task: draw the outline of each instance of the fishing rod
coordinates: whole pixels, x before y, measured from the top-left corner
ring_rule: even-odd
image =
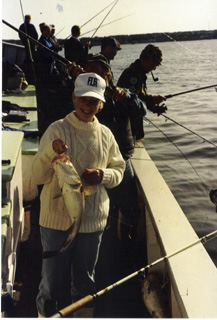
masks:
[[[116,0],[115,0],[107,6],[99,12],[96,14],[81,26],[80,28],[84,27],[85,25],[91,21],[101,13],[114,3]],[[66,41],[70,36],[71,38],[71,34],[65,39]]]
[[[20,5],[23,19],[25,31],[26,35],[27,33],[27,28],[25,20],[23,8],[22,4],[22,0],[20,0]],[[30,60],[33,61],[32,57],[32,53],[29,41],[29,39],[25,39],[27,40],[28,49],[30,57]]]
[[[132,13],[132,14],[127,15],[118,19],[112,21],[103,25],[101,25],[101,28],[113,23],[121,20],[125,18],[135,14],[136,13]],[[82,34],[80,35],[83,36],[91,32],[96,30],[98,28],[95,28]]]
[[[11,28],[22,35],[26,38],[46,51],[47,54],[53,56],[57,59],[62,63],[65,65],[68,65],[74,63],[63,57],[59,55],[59,54],[45,46],[37,40],[36,40],[24,32],[18,29],[9,23],[4,20],[2,20],[3,23]]]
[[[56,36],[60,33],[66,28],[64,27],[56,33],[55,32],[55,36]]]
[[[52,316],[51,318],[57,318],[66,317],[77,310],[81,308],[95,299],[110,291],[116,287],[133,278],[138,275],[143,275],[143,277],[145,277],[149,269],[158,264],[169,259],[170,258],[194,246],[199,243],[205,243],[217,237],[217,230],[214,231],[200,238],[186,246],[170,254],[164,256],[147,265],[139,270],[125,277],[102,290],[93,295],[89,295],[68,306]]]
[[[91,37],[91,39],[92,39],[98,30],[101,26],[102,24],[111,12],[113,9],[117,4],[119,0],[116,0],[116,1],[112,7],[103,19],[101,23],[99,25]]]
[[[213,85],[211,85],[199,88],[186,91],[174,94],[167,95],[165,96],[168,100],[168,98],[172,98],[172,97],[188,93],[200,90],[209,89],[207,88],[217,87],[217,84]]]
[[[91,21],[97,16],[101,13],[106,9],[112,5],[116,0],[115,0],[107,6],[94,16],[81,26],[81,28],[85,26],[85,25]]]

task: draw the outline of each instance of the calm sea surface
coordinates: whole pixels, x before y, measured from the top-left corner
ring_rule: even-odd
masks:
[[[145,147],[161,173],[198,236],[203,236],[217,229],[217,215],[214,204],[210,201],[209,194],[210,189],[217,188],[217,148],[170,120],[166,120],[163,116],[158,116],[148,111],[144,122],[145,134]],[[154,82],[150,74],[147,82],[148,92],[154,94],[168,95],[215,84],[217,84],[217,40],[203,40],[199,41],[172,42],[156,43],[163,52],[163,64],[154,71],[154,75],[159,78],[159,82]],[[210,88],[174,97],[167,100],[166,104],[168,109],[166,115],[217,146],[217,93],[214,88]],[[122,45],[122,49],[111,64],[114,77],[116,83],[123,69],[139,57],[141,51],[148,44],[136,44],[132,45]],[[217,238],[204,245],[217,267]],[[96,53],[100,52],[100,47],[92,47],[91,52]]]

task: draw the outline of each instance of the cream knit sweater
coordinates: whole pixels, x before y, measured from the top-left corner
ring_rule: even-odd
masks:
[[[85,210],[79,232],[93,232],[103,230],[106,225],[109,208],[109,199],[105,187],[112,188],[118,185],[122,180],[125,164],[113,135],[109,129],[99,123],[95,116],[94,121],[86,123],[80,120],[75,116],[75,112],[72,112],[63,119],[55,122],[51,125],[44,134],[40,142],[39,150],[34,159],[32,169],[34,181],[38,184],[44,184],[41,195],[40,225],[44,227],[60,230],[67,230],[72,224],[70,217],[64,203],[63,197],[54,197],[55,174],[51,166],[53,159],[57,156],[52,147],[52,143],[54,139],[59,138],[65,142],[69,148],[65,154],[69,156],[72,163],[80,176],[81,177],[86,168],[93,168],[102,169],[104,173],[102,181],[97,187],[97,193],[87,197],[85,201]],[[81,181],[85,186],[85,180]]]

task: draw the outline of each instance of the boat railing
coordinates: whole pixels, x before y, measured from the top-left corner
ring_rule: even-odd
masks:
[[[36,198],[38,194],[37,186],[33,181],[31,174],[31,167],[34,156],[38,149],[39,140],[37,135],[30,137],[30,132],[38,133],[36,102],[35,91],[35,87],[30,84],[26,90],[25,95],[7,94],[3,92],[1,100],[23,108],[28,107],[32,107],[33,111],[28,111],[27,118],[28,121],[20,122],[4,122],[6,130],[2,130],[2,207],[1,212],[2,216],[1,233],[2,238],[1,251],[2,281],[2,294],[10,294],[13,298],[13,288],[20,243],[22,240],[24,230],[25,216],[23,202],[27,202]],[[24,132],[29,134],[26,139]]]
[[[147,257],[149,263],[174,252],[182,248],[199,239],[163,178],[143,146],[135,149],[132,161],[133,166],[140,191],[145,202],[146,210]],[[163,274],[169,278],[170,287],[170,297],[171,313],[173,318],[177,318],[181,317],[188,318],[212,318],[217,316],[217,306],[216,302],[217,292],[217,270],[213,262],[201,242],[177,254],[157,265],[154,270]]]

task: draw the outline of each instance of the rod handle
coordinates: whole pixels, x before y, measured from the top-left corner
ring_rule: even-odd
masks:
[[[54,318],[59,317],[59,313],[61,316],[61,317],[65,317],[69,315],[75,311],[81,308],[88,303],[92,302],[95,296],[89,295],[85,297],[68,306],[61,310],[56,314],[51,317]]]

